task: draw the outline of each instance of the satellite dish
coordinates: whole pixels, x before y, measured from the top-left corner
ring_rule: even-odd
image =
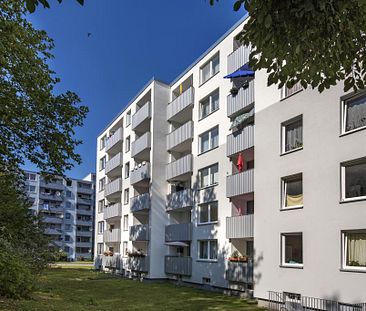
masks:
[[[60,196],[61,195],[60,191],[57,191],[56,194],[56,196]]]

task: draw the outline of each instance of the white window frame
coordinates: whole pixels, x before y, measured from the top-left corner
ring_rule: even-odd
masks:
[[[218,110],[219,110],[220,106],[220,93],[219,88],[217,88],[207,96],[202,99],[199,103],[199,120],[205,119],[207,117]],[[212,99],[214,95],[218,95],[219,101],[218,106],[217,108],[213,110],[212,107],[213,103]],[[208,99],[209,111],[204,117],[202,114],[203,112],[202,107],[204,102],[207,102]]]
[[[287,233],[281,233],[281,238],[280,236],[281,242],[281,266],[286,267],[292,267],[299,268],[303,268],[304,264],[305,263],[298,264],[296,263],[287,263],[285,262],[286,254],[286,236],[290,236],[293,235],[293,236],[297,235],[301,235],[302,237],[302,261],[304,262],[304,259],[303,234],[302,232],[289,232]]]
[[[106,181],[105,177],[104,177],[100,179],[99,182],[99,192],[103,191],[104,190],[106,185]]]
[[[199,215],[198,219],[198,223],[199,225],[214,224],[218,223],[219,216],[218,215],[218,201],[211,201],[213,202],[204,203],[199,205],[198,208],[199,208],[198,215]],[[208,217],[208,221],[206,222],[202,222],[201,219],[201,208],[205,206],[207,206]],[[211,209],[214,204],[216,205],[217,213],[217,220],[211,220]]]
[[[214,182],[214,176],[212,173],[212,168],[216,166],[217,166],[217,174],[219,174],[219,168],[218,163],[216,163],[209,166],[203,168],[198,171],[199,173],[199,188],[201,189],[218,185],[219,184],[218,180],[217,182]],[[202,171],[206,169],[208,169],[209,174],[209,184],[207,185],[201,185],[202,175]]]
[[[122,255],[123,257],[127,257],[128,256],[127,252],[128,254],[128,243],[127,241],[123,241],[122,246]]]
[[[125,179],[129,178],[130,176],[130,162],[126,162],[125,164],[125,168],[124,175]]]
[[[294,84],[292,88],[288,88],[285,84],[282,88],[281,91],[281,100],[285,99],[298,93],[304,90],[300,82],[298,82]],[[295,89],[292,93],[288,94],[286,93],[290,90],[293,90],[291,89]]]
[[[105,169],[106,165],[106,156],[103,156],[100,160],[99,166],[100,164],[99,171],[103,171],[101,170]]]
[[[219,147],[219,127],[217,124],[216,126],[200,134],[199,137],[198,141],[199,145],[199,154],[205,153],[218,147]],[[208,144],[209,146],[207,150],[203,151],[202,148],[202,137],[207,134],[208,134]],[[217,146],[212,146],[212,141],[213,137],[212,133],[215,131],[217,131]]]
[[[129,215],[127,214],[126,213],[123,217],[123,231],[128,231],[129,229]]]
[[[302,114],[300,115],[295,117],[291,119],[281,123],[281,154],[283,155],[294,152],[300,150],[302,150],[304,145],[304,131],[303,116]],[[286,127],[290,125],[299,121],[301,120],[302,122],[302,146],[286,151]]]
[[[37,179],[37,175],[34,173],[28,173],[27,171],[26,176],[26,180],[31,181],[36,181]],[[34,176],[34,179],[31,178],[31,176]]]
[[[364,126],[359,127],[352,130],[347,131],[346,129],[347,111],[347,106],[348,102],[362,97],[366,97],[366,93],[365,92],[361,92],[361,93],[351,96],[347,96],[347,97],[341,100],[341,135],[348,134],[359,131],[365,129],[366,129],[366,125]]]
[[[103,234],[105,229],[105,225],[104,221],[99,221],[98,224],[98,234],[101,235]]]
[[[104,211],[105,205],[105,199],[101,199],[103,200],[99,200],[98,203],[98,213],[102,213]]]
[[[124,205],[130,204],[129,203],[129,188],[125,188],[127,189],[124,189]]]
[[[218,260],[218,243],[217,239],[210,239],[208,240],[198,240],[198,261],[204,261],[213,262],[217,262]],[[201,243],[207,243],[207,252],[208,258],[201,258],[201,252],[200,254],[201,247]],[[217,250],[216,254],[216,258],[210,258],[211,248],[211,243],[216,243],[216,250]]]
[[[125,151],[126,153],[130,151],[131,149],[131,137],[130,135],[126,137],[125,142]]]
[[[105,147],[107,139],[107,135],[104,135],[100,140],[100,150],[103,150]]]
[[[305,204],[290,206],[286,206],[286,202],[287,186],[288,182],[301,179],[302,185],[302,189],[303,201],[304,199],[304,193],[303,180],[303,176],[301,172],[300,174],[292,175],[293,176],[288,176],[281,178],[281,210],[285,210],[303,208]]]
[[[221,53],[217,52],[206,62],[200,67],[200,86],[209,80],[218,73],[220,72],[220,54]],[[209,66],[209,70],[210,72],[208,77],[204,82],[202,73],[203,72],[203,68],[207,66],[207,65]],[[215,58],[219,58],[218,59],[219,68],[217,72],[213,72],[213,61]]]
[[[97,243],[97,255],[102,255],[104,252],[104,243]]]
[[[345,230],[341,232],[341,238],[342,242],[341,243],[341,259],[342,257],[341,268],[344,270],[360,272],[366,272],[366,267],[352,266],[347,266],[347,248],[348,244],[347,237],[346,238],[347,233],[365,233],[366,235],[366,229],[361,229],[359,230]]]
[[[131,110],[129,110],[128,112],[127,110],[126,117],[126,122],[125,126],[128,127],[131,123]]]
[[[354,165],[366,163],[366,158],[360,158],[362,159],[357,159],[349,162],[343,163],[341,163],[341,201],[344,202],[349,202],[362,200],[366,200],[366,196],[362,196],[349,198],[346,198],[346,167],[348,167]]]

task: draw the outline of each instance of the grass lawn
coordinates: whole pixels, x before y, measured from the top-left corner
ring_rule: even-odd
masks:
[[[263,309],[257,308],[255,304],[240,299],[236,297],[231,297],[216,293],[179,286],[169,283],[148,283],[123,279],[96,272],[90,269],[80,269],[72,267],[66,268],[51,268],[41,277],[39,288],[33,295],[32,299],[16,301],[0,298],[0,310],[18,311],[22,310],[27,311],[39,310],[40,311],[65,310],[69,311],[94,310],[182,310],[188,311],[193,310],[233,310],[254,311]]]

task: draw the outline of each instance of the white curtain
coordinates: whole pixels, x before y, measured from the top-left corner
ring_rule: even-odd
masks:
[[[366,233],[347,233],[347,265],[352,266],[361,266],[366,267]]]

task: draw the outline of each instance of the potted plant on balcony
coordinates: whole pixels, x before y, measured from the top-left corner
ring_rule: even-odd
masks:
[[[239,90],[238,89],[237,87],[233,86],[230,90],[231,95],[236,96],[237,95]]]
[[[239,259],[239,253],[236,249],[231,255],[229,258],[229,261],[233,262],[237,262]]]

